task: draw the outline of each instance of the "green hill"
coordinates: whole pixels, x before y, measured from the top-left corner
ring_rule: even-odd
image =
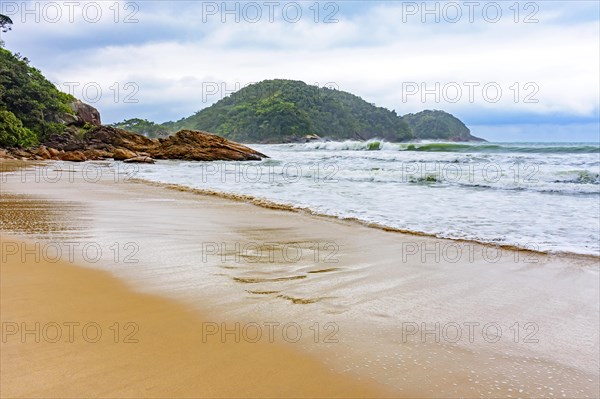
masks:
[[[333,89],[310,86],[301,81],[283,80],[265,80],[242,89],[187,118],[161,125],[148,125],[148,121],[132,125],[129,120],[115,126],[151,135],[158,131],[165,134],[157,127],[161,126],[172,132],[182,129],[193,129],[209,131],[239,142],[270,143],[280,143],[300,141],[306,136],[315,134],[322,138],[333,140],[364,139],[378,138],[396,142],[407,141],[413,139],[424,139],[450,141],[478,141],[483,140],[470,135],[470,130],[457,118],[443,111],[429,110],[400,117],[395,112],[369,103],[359,97],[349,93]]]
[[[28,59],[14,54],[0,47],[0,147],[30,146],[42,141],[54,133],[62,133],[65,128],[62,118],[66,115],[71,115],[75,113],[69,105],[76,99],[60,91],[35,68],[30,66]]]
[[[407,122],[417,139],[439,140],[450,141],[485,141],[471,135],[469,130],[462,121],[450,114],[443,111],[435,110],[426,110],[415,114],[408,114],[402,117]]]
[[[164,124],[172,131],[183,129],[195,129],[213,132],[229,139],[242,142],[277,143],[301,140],[304,136],[312,134],[334,140],[381,138],[391,141],[405,141],[414,137],[407,124],[393,111],[372,105],[359,97],[346,92],[307,85],[302,81],[280,80],[267,80],[246,87],[189,117],[173,123]]]

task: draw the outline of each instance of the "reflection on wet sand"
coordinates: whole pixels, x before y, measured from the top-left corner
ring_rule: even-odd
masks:
[[[15,232],[21,234],[35,235],[41,237],[48,236],[69,238],[78,237],[81,232],[85,230],[85,205],[74,201],[48,201],[39,196],[2,193],[0,197],[0,230]]]
[[[278,282],[296,280],[300,279],[304,279],[308,276],[301,275],[296,276],[285,277],[273,278],[247,278],[233,277],[232,279],[237,282],[247,284],[263,283],[270,282]]]

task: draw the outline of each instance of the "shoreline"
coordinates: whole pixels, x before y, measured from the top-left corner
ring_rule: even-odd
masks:
[[[135,178],[128,181],[135,183],[144,184],[150,186],[166,188],[172,190],[193,193],[199,195],[211,196],[250,204],[268,209],[285,211],[307,215],[330,220],[345,222],[383,231],[418,237],[424,237],[441,240],[446,240],[458,243],[471,244],[511,251],[521,252],[558,258],[567,257],[575,259],[600,261],[600,255],[578,253],[574,252],[559,251],[555,252],[531,249],[516,245],[506,244],[498,244],[490,242],[440,236],[435,234],[392,227],[374,222],[369,222],[353,217],[340,217],[315,211],[310,208],[284,204],[267,199],[247,194],[241,194],[231,193],[208,189],[202,189],[190,187],[184,185],[159,182],[139,178]]]
[[[256,206],[251,203],[136,182],[105,178],[93,183],[73,175],[73,180],[24,182],[12,173],[3,179],[3,206],[10,212],[0,216],[0,227],[40,241],[44,251],[69,242],[92,243],[106,251],[99,262],[92,262],[79,252],[74,261],[83,269],[99,269],[126,283],[132,291],[173,300],[216,323],[297,323],[305,334],[292,350],[315,360],[327,369],[382,390],[369,396],[415,397],[463,396],[507,396],[523,391],[518,396],[552,397],[551,393],[582,397],[597,397],[597,326],[598,268],[595,259],[553,256],[504,250],[494,263],[484,257],[487,246],[424,236],[389,232],[341,219]],[[477,251],[472,258],[450,259],[427,255],[428,247],[447,244],[476,247]],[[136,263],[112,261],[114,244],[137,244]],[[462,326],[463,338],[454,343],[444,338],[446,326]],[[498,339],[481,333],[481,325],[495,324],[503,330]],[[469,341],[467,324],[480,324],[473,342]],[[536,326],[535,343],[523,342],[530,332],[525,326]],[[293,259],[281,249],[300,248],[302,257]],[[426,331],[443,325],[437,334],[441,342],[427,338]],[[334,326],[335,343],[326,343],[327,327]],[[313,342],[313,323],[319,323],[319,342]],[[520,334],[517,342],[513,336],[515,324]],[[409,247],[417,251],[411,255],[402,251]]]
[[[166,183],[140,178],[126,179],[127,182],[148,185],[146,186],[160,187],[175,191],[192,193],[203,196],[215,197],[249,204],[267,209],[285,211],[330,220],[350,223],[358,226],[362,226],[387,232],[396,233],[409,236],[422,237],[462,244],[469,244],[509,251],[521,252],[535,256],[539,255],[549,257],[578,259],[584,261],[600,261],[600,255],[565,251],[545,251],[512,244],[493,243],[488,241],[440,236],[436,234],[394,227],[375,222],[370,222],[353,217],[341,217],[319,212],[307,207],[290,205],[248,194],[231,193],[209,189],[194,188],[180,184]],[[32,161],[27,160],[0,159],[0,173],[11,172],[30,166],[43,165],[51,165],[56,162],[63,163],[67,161],[45,160]],[[82,163],[101,164],[115,162],[108,160],[102,161],[89,161]],[[6,171],[3,165],[9,165]]]

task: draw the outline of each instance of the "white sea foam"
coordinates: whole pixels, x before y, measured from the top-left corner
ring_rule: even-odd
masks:
[[[600,152],[598,144],[580,143],[558,144],[429,143],[401,144],[372,140],[367,142],[355,141],[252,146],[271,157],[260,162],[242,163],[211,163],[168,161],[143,167],[138,176],[145,179],[231,193],[246,194],[284,204],[312,209],[320,213],[346,218],[355,218],[397,228],[452,238],[458,238],[536,248],[543,251],[561,251],[600,255]]]

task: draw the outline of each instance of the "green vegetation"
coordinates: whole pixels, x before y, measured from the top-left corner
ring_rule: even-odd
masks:
[[[408,124],[412,130],[416,138],[421,139],[455,141],[466,141],[481,140],[470,135],[470,131],[464,124],[464,123],[452,115],[443,111],[435,110],[426,110],[415,114],[406,114],[403,118]]]
[[[0,130],[4,138],[0,145],[7,146],[9,142],[14,146],[21,146],[30,145],[29,134],[25,134],[13,122],[12,115],[20,122],[22,127],[33,133],[37,141],[41,142],[52,134],[64,132],[65,126],[61,121],[65,114],[74,114],[69,105],[75,98],[60,91],[35,68],[29,66],[29,61],[18,54],[14,54],[0,47],[0,111],[4,111]],[[5,127],[4,123],[12,124]]]
[[[23,127],[22,123],[12,112],[4,110],[0,110],[0,147],[27,147],[37,144],[37,138],[35,134],[27,128]]]
[[[391,141],[405,141],[413,137],[408,125],[393,111],[372,105],[359,97],[346,92],[307,85],[301,81],[281,80],[267,80],[246,87],[189,117],[173,123],[163,124],[171,131],[182,129],[193,129],[209,131],[223,136],[229,139],[242,142],[279,143],[300,140],[307,135],[313,134],[333,140],[382,138]]]
[[[169,129],[166,127],[144,119],[134,118],[117,123],[111,124],[110,126],[126,130],[143,135],[147,137],[152,138],[167,137],[170,133]]]

